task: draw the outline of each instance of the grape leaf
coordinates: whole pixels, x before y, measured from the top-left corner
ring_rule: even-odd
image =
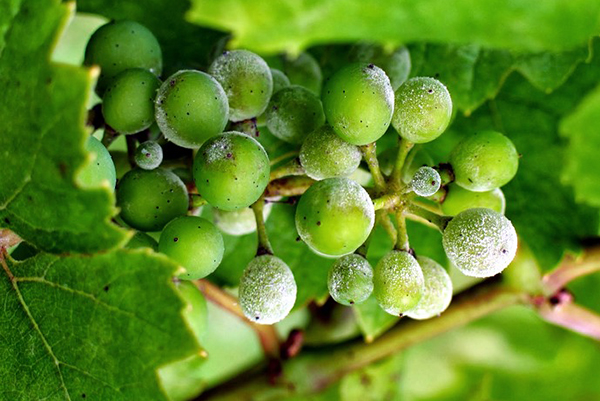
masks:
[[[108,189],[82,190],[74,182],[75,176],[84,163],[91,162],[84,146],[87,135],[83,126],[86,113],[84,106],[90,92],[91,72],[80,68],[50,64],[48,60],[59,28],[63,27],[72,12],[72,7],[57,1],[26,0],[13,3],[9,14],[1,14],[0,26],[7,28],[0,44],[0,87],[4,88],[0,106],[0,119],[3,123],[3,131],[0,137],[0,163],[4,171],[0,176],[0,225],[10,228],[36,247],[52,252],[74,251],[90,252],[112,248],[126,241],[125,231],[110,223],[110,217],[115,214],[114,197]]]
[[[189,0],[172,0],[168,1],[154,0],[139,1],[135,0],[77,0],[78,11],[99,14],[111,19],[129,19],[137,21],[150,29],[157,38],[163,51],[164,67],[164,77],[168,76],[180,69],[189,68],[206,70],[213,58],[223,50],[227,36],[223,33],[211,29],[198,27],[185,21],[184,14],[190,6]]]
[[[56,400],[86,399],[99,400],[166,400],[157,381],[156,368],[200,351],[197,342],[180,314],[184,304],[175,291],[172,280],[176,265],[161,256],[153,255],[148,251],[121,251],[99,255],[60,257],[48,254],[41,254],[19,263],[9,258],[2,262],[0,274],[0,292],[3,296],[0,314],[0,399],[21,400],[41,399]]]
[[[598,123],[600,119],[600,86],[597,86],[591,93],[586,96],[572,113],[564,118],[561,124],[561,131],[569,140],[566,152],[565,168],[563,172],[563,178],[565,182],[573,186],[577,199],[600,208],[600,180],[598,174],[600,170],[600,160],[597,155],[600,148],[600,127]]]
[[[411,72],[411,76],[434,76],[446,85],[452,97],[454,107],[468,115],[486,101],[495,97],[506,79],[514,71],[518,71],[524,76],[537,88],[549,93],[562,85],[573,72],[578,64],[587,59],[590,50],[585,46],[564,52],[520,53],[503,50],[486,49],[479,45],[419,44],[410,47],[413,68]]]
[[[233,32],[236,46],[266,53],[285,51],[297,52],[314,44],[333,42],[337,43],[364,40],[390,44],[397,44],[419,41],[463,44],[470,43],[492,48],[505,48],[528,51],[567,50],[583,44],[591,36],[600,31],[598,16],[600,12],[600,4],[593,0],[550,0],[535,3],[525,0],[506,1],[494,0],[483,3],[472,0],[459,0],[450,2],[443,0],[384,0],[373,2],[354,0],[309,1],[281,0],[266,2],[258,0],[192,0],[193,7],[187,16],[192,22]]]

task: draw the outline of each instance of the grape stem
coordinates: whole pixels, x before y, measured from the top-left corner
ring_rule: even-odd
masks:
[[[404,210],[401,209],[395,212],[398,234],[397,237],[397,241],[394,249],[407,252],[410,251],[409,239],[406,224],[406,218],[404,214]]]
[[[413,203],[410,203],[406,211],[411,215],[419,217],[434,225],[442,232],[443,232],[447,225],[452,219],[452,216],[447,216],[441,215],[426,209]]]
[[[376,149],[376,143],[374,142],[369,144],[361,146],[360,147],[364,159],[368,166],[374,181],[376,191],[380,193],[385,191],[386,186],[386,182],[384,177],[380,170],[379,163],[377,158]]]
[[[387,233],[393,243],[396,243],[398,235],[397,231],[391,220],[389,215],[386,210],[381,209],[376,211],[376,217],[378,218],[378,222]]]
[[[108,148],[112,142],[118,138],[120,134],[116,132],[113,128],[107,125],[106,124],[103,136],[101,142],[106,148]]]
[[[267,358],[277,358],[279,354],[280,343],[276,332],[274,326],[262,325],[257,324],[250,321],[245,317],[236,298],[223,290],[219,287],[204,279],[192,281],[194,284],[210,302],[226,310],[238,318],[253,329],[259,338],[264,353]]]
[[[549,296],[554,294],[572,281],[580,277],[588,275],[600,271],[600,243],[587,249],[578,257],[571,255],[567,255],[562,263],[555,269],[543,277],[542,282],[544,294]]]
[[[208,202],[198,194],[194,193],[189,193],[190,199],[190,205],[191,209],[193,209],[201,207],[207,204]]]
[[[413,143],[399,137],[399,148],[397,156],[393,170],[390,177],[390,183],[395,187],[400,188],[401,186],[402,171],[408,154],[414,145]]]
[[[400,204],[401,199],[399,195],[395,194],[387,194],[373,200],[373,204],[376,211],[382,209],[390,209],[394,208]]]
[[[305,171],[300,162],[299,158],[297,157],[280,167],[276,169],[271,171],[270,176],[270,181],[273,181],[283,177],[290,176],[298,176],[305,175]]]
[[[258,240],[258,244],[256,256],[267,254],[273,255],[273,250],[269,241],[264,219],[263,211],[264,207],[264,196],[261,196],[261,198],[251,206],[255,216],[257,229]]]
[[[270,182],[265,190],[264,196],[267,198],[271,198],[281,196],[296,196],[301,195],[316,181],[306,176],[296,176],[294,177],[285,177]]]

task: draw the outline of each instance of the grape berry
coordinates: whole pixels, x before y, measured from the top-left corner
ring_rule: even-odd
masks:
[[[239,283],[239,304],[246,318],[260,324],[273,324],[285,318],[294,306],[299,289],[289,263],[305,263],[279,258],[268,238],[291,221],[281,220],[282,212],[295,213],[296,250],[309,248],[320,256],[334,259],[326,283],[332,299],[343,305],[355,305],[372,297],[386,313],[417,319],[430,319],[444,312],[452,299],[452,282],[444,267],[425,255],[415,255],[405,220],[408,215],[426,220],[442,231],[442,244],[450,262],[467,276],[486,277],[501,273],[512,261],[517,251],[517,234],[511,222],[504,216],[505,200],[501,188],[517,174],[519,154],[509,137],[494,131],[468,132],[444,163],[436,165],[427,144],[442,135],[451,122],[453,108],[451,96],[444,84],[433,77],[409,77],[411,65],[410,52],[405,47],[389,48],[368,44],[339,48],[322,59],[306,52],[294,57],[283,55],[265,58],[246,50],[229,50],[216,56],[206,71],[184,69],[162,78],[162,52],[151,31],[134,21],[115,21],[98,28],[87,45],[84,64],[101,67],[95,91],[103,97],[100,109],[105,127],[102,143],[91,135],[84,146],[91,156],[78,172],[77,185],[115,189],[116,204],[120,212],[116,223],[137,230],[126,248],[160,252],[179,264],[178,280],[198,280],[211,274],[222,262],[226,252],[240,259],[229,236],[253,235],[259,239],[254,257],[243,256],[247,264]],[[380,260],[372,260],[369,247],[381,239],[372,232],[380,224],[396,243]],[[126,135],[127,153],[122,149],[107,149],[118,135]],[[198,294],[194,285],[185,282],[185,291],[191,298]],[[273,207],[278,216],[264,225]],[[155,232],[158,242],[144,232]]]

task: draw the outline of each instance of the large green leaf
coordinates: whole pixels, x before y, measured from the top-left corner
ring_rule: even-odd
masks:
[[[565,168],[563,174],[564,181],[573,186],[578,200],[585,202],[596,207],[600,207],[600,177],[598,173],[600,169],[600,160],[598,153],[600,146],[600,86],[597,86],[590,94],[583,99],[574,112],[564,119],[561,126],[562,133],[570,140],[566,152]]]
[[[77,399],[106,400],[165,400],[157,380],[156,368],[171,361],[183,358],[200,351],[195,338],[181,316],[183,305],[173,287],[172,278],[177,266],[163,257],[154,255],[147,251],[119,251],[91,257],[83,256],[59,257],[43,253],[19,263],[8,257],[0,273],[0,291],[3,305],[0,312],[0,400],[70,400]]]
[[[376,1],[342,0],[319,1],[313,0],[276,0],[272,1],[250,0],[192,0],[193,7],[188,16],[191,21],[201,24],[233,32],[236,46],[248,48],[257,52],[272,53],[284,51],[296,52],[313,44],[347,42],[363,40],[394,44],[422,41],[463,44],[470,43],[491,48],[504,48],[534,51],[570,49],[585,43],[589,37],[600,31],[599,19],[600,3],[593,0],[547,0],[542,2],[491,0],[484,2],[473,0],[456,0],[451,2],[443,0],[384,0]]]
[[[133,0],[77,0],[78,11],[99,14],[111,19],[129,19],[137,21],[151,30],[160,42],[165,65],[164,75],[168,76],[179,69],[187,68],[206,69],[215,55],[221,52],[225,43],[225,34],[217,31],[192,25],[184,20],[184,14],[190,6],[189,0],[147,0],[143,1]]]
[[[66,22],[72,11],[72,6],[55,0],[27,0],[20,2],[13,1],[9,14],[0,14],[0,27],[7,29],[0,45],[0,85],[2,92],[0,103],[0,119],[3,123],[0,139],[0,162],[2,169],[0,176],[0,225],[11,228],[36,247],[53,252],[73,251],[90,252],[116,247],[126,239],[125,233],[110,222],[110,217],[115,214],[114,197],[108,188],[84,191],[75,184],[75,176],[84,163],[91,162],[84,146],[87,136],[83,125],[86,115],[84,106],[89,95],[92,78],[89,70],[51,64],[48,60],[59,30]]]

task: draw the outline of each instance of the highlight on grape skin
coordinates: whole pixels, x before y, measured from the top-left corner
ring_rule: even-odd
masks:
[[[374,225],[375,213],[372,201],[365,189],[355,182],[347,178],[329,178],[313,184],[301,197],[298,203],[295,216],[296,228],[301,239],[312,249],[320,254],[332,256],[340,256],[354,252],[368,237]]]
[[[430,142],[440,136],[446,129],[450,122],[452,114],[452,100],[446,87],[438,80],[428,77],[416,77],[410,79],[398,88],[395,95],[395,107],[392,124],[402,138],[417,144]]]
[[[443,233],[443,247],[450,261],[465,275],[475,277],[490,277],[502,272],[512,261],[516,255],[517,245],[517,234],[511,222],[501,214],[490,209],[480,208],[466,210],[456,215],[448,224]]]
[[[411,189],[418,195],[424,197],[428,197],[434,195],[439,189],[441,185],[441,178],[438,172],[434,169],[430,167],[420,167],[415,173],[410,183]]]
[[[416,259],[409,252],[397,250],[392,250],[382,257],[375,268],[374,275],[374,294],[379,305],[383,310],[392,315],[399,316],[403,315],[409,310],[415,307],[422,297],[424,286],[424,279],[422,271]]]
[[[297,291],[295,279],[290,269],[284,261],[273,255],[266,254],[253,258],[246,268],[241,278],[239,288],[239,300],[242,311],[247,319],[259,324],[273,324],[282,320],[288,315],[295,303]]]
[[[363,302],[369,297],[373,290],[373,270],[370,264],[363,256],[356,254],[352,254],[344,256],[335,261],[329,271],[327,282],[329,292],[333,299],[340,304],[347,305],[359,304]]]
[[[415,307],[406,312],[405,315],[413,319],[422,320],[431,318],[439,315],[448,308],[452,299],[453,289],[452,282],[449,275],[443,267],[435,261],[425,256],[418,256],[417,260],[422,270],[424,278],[424,288],[422,297]]]

